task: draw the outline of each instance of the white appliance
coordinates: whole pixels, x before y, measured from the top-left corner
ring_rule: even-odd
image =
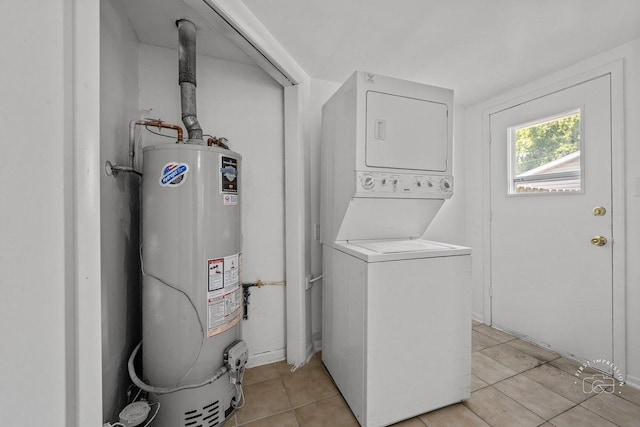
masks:
[[[144,171],[142,183],[142,258],[143,278],[142,295],[143,373],[148,385],[152,400],[160,403],[153,427],[212,427],[222,423],[231,416],[242,398],[233,379],[234,371],[227,366],[225,355],[241,340],[242,288],[239,278],[241,251],[241,220],[238,183],[240,179],[241,155],[230,150],[193,144],[160,144],[144,148]]]
[[[453,195],[452,158],[452,128],[453,92],[449,90],[356,71],[323,107],[322,130],[322,162],[321,239],[323,246],[323,361],[361,426],[385,426],[465,399],[470,396],[471,316],[470,248],[423,240],[422,236],[443,203]]]

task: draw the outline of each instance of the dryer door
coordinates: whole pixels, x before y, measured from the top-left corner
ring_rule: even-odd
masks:
[[[377,92],[367,91],[366,165],[370,167],[405,169],[446,172],[448,163],[448,110],[446,104]]]

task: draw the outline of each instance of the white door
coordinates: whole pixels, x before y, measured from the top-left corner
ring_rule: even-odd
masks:
[[[608,74],[520,104],[490,115],[491,151],[491,298],[492,324],[517,333],[560,352],[584,360],[600,358],[611,360],[613,351],[612,295],[611,96],[610,79]]]

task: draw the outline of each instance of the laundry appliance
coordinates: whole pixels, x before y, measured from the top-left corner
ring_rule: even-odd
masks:
[[[362,427],[385,426],[465,399],[470,396],[471,314],[470,248],[421,239],[427,228],[444,203],[454,192],[452,169],[453,94],[450,90],[363,72],[355,72],[323,106],[321,161],[321,242],[323,246],[323,362]]]

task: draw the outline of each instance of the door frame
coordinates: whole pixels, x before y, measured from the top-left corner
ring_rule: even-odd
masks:
[[[612,362],[620,369],[622,375],[626,377],[626,191],[624,145],[624,104],[623,81],[624,60],[620,59],[579,74],[575,74],[571,77],[544,84],[534,83],[533,89],[525,94],[516,96],[507,101],[497,103],[483,110],[482,115],[482,124],[483,204],[482,208],[483,216],[483,253],[487,255],[483,257],[483,303],[484,323],[492,325],[491,296],[491,191],[490,116],[504,110],[607,74],[611,75],[611,118],[612,190],[612,254],[613,358]]]
[[[311,294],[305,283],[311,268],[309,231],[310,227],[309,196],[306,192],[309,178],[309,159],[307,153],[310,137],[308,119],[311,79],[301,66],[294,59],[264,27],[245,5],[234,0],[183,0],[213,26],[220,31],[284,88],[284,157],[285,179],[285,268],[286,352],[272,351],[267,354],[250,356],[249,365],[266,363],[286,357],[288,364],[303,365],[313,353],[310,310]]]

